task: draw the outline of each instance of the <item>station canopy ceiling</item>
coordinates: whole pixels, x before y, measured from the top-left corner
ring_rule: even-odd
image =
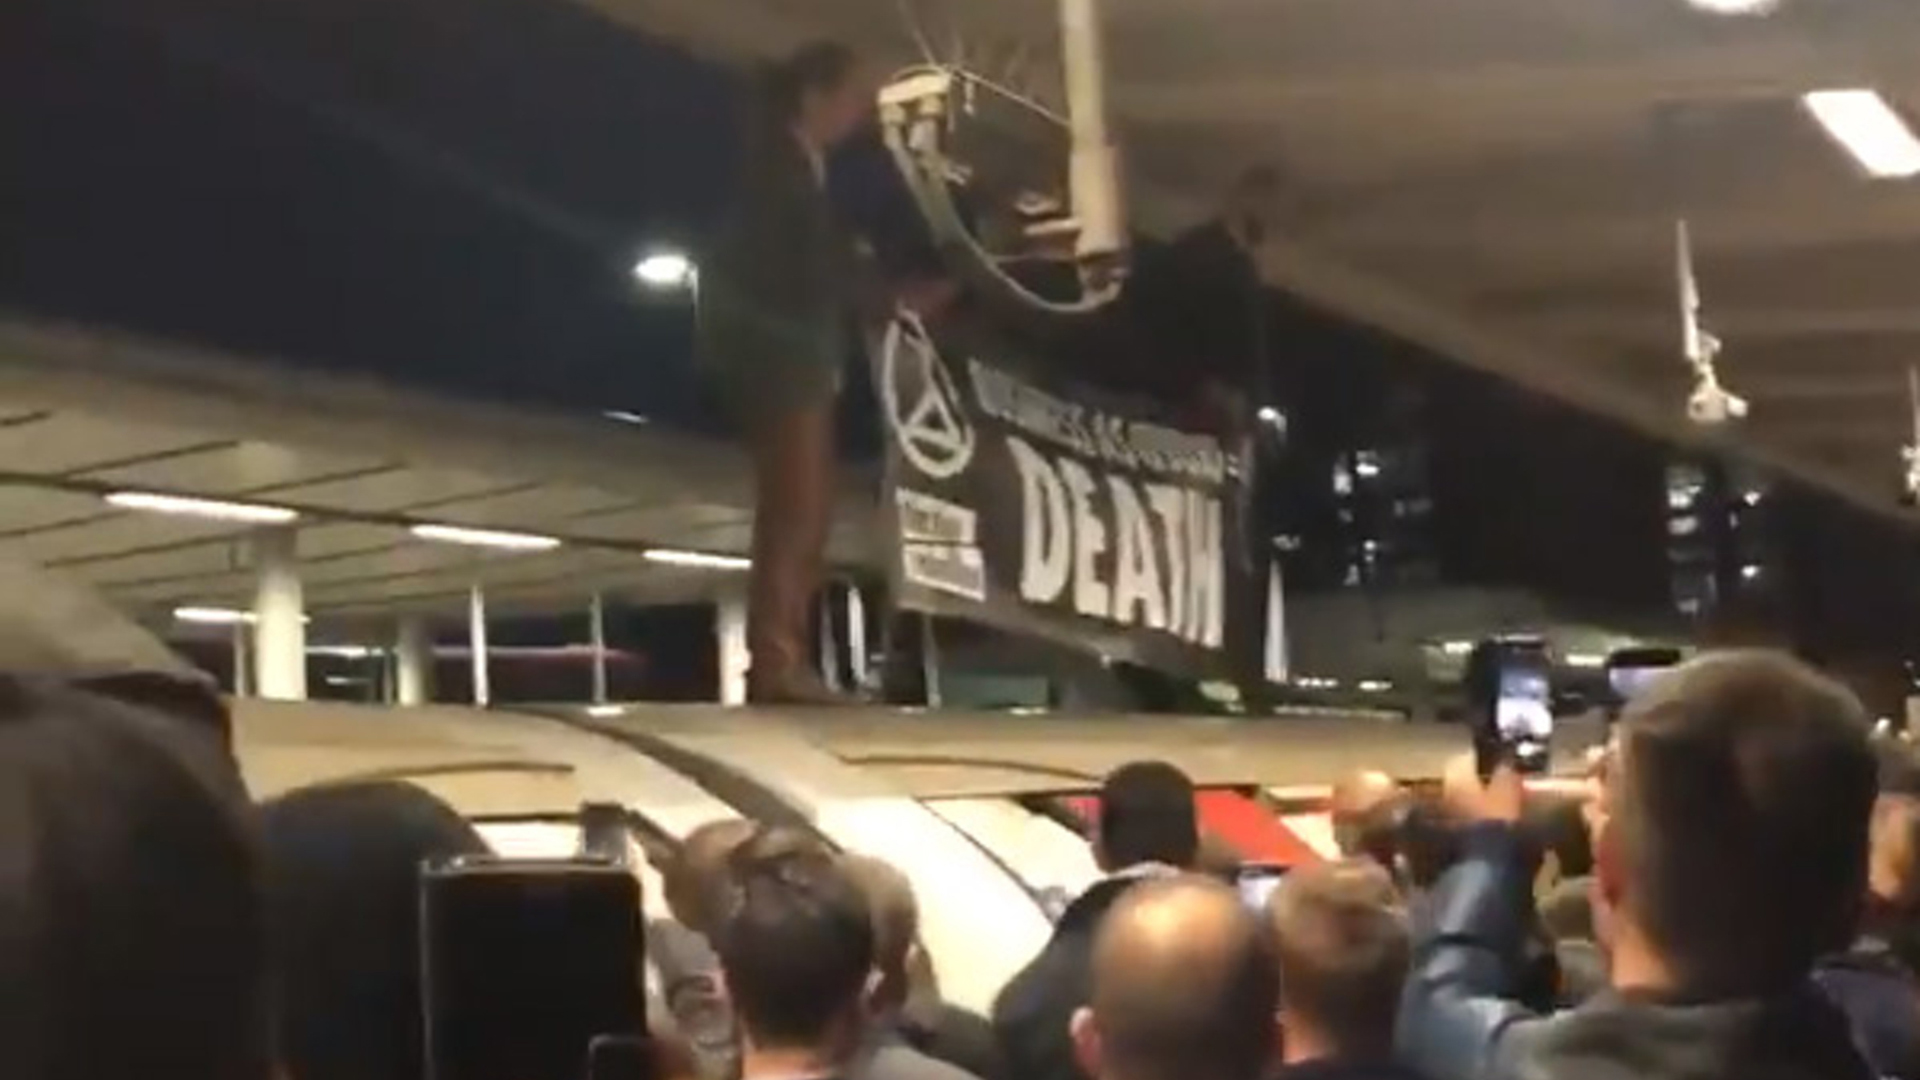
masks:
[[[294,368],[70,328],[0,319],[0,546],[7,562],[43,567],[147,621],[163,621],[179,608],[250,609],[255,578],[249,522],[126,508],[125,495],[196,499],[295,511],[307,607],[316,620],[464,612],[472,584],[484,585],[492,612],[583,612],[592,595],[650,603],[707,599],[739,585],[739,573],[724,563],[747,553],[751,484],[742,455],[730,445],[643,426],[436,400],[381,385],[320,377]],[[425,540],[412,531],[421,524],[485,530],[561,541],[545,550],[513,550]],[[868,554],[837,539],[836,552],[851,560]]]
[[[1883,513],[1895,513],[1900,446],[1911,434],[1906,371],[1920,359],[1920,180],[1871,180],[1811,119],[1800,96],[1819,89],[1872,88],[1896,105],[1920,103],[1920,6],[1905,0],[1779,0],[1774,4],[1672,0],[1100,0],[1109,31],[1111,81],[1137,223],[1162,233],[1199,220],[1233,174],[1255,162],[1276,162],[1289,180],[1283,239],[1264,262],[1273,283],[1439,351],[1664,438],[1700,439],[1683,415],[1690,374],[1682,363],[1672,240],[1677,213],[1691,219],[1707,321],[1722,340],[1721,381],[1751,401],[1751,418],[1727,436],[1752,457]],[[921,53],[911,26],[937,57],[961,56],[1043,98],[1058,99],[1056,4],[1040,0],[579,0],[628,25],[726,60],[763,56],[827,33],[904,63]],[[1772,8],[1763,15],[1712,14],[1710,8]]]

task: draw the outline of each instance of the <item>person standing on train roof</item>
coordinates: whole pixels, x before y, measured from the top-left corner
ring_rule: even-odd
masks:
[[[747,441],[755,477],[755,506],[748,608],[749,700],[758,704],[841,705],[809,662],[810,606],[823,580],[834,498],[834,412],[845,364],[856,347],[855,299],[861,268],[854,243],[835,216],[827,192],[827,161],[833,150],[869,126],[876,92],[856,53],[836,41],[808,44],[762,70],[751,103],[740,188],[729,224],[703,266],[698,291],[700,354]],[[951,284],[918,282],[897,291],[897,302],[928,313],[951,299]]]

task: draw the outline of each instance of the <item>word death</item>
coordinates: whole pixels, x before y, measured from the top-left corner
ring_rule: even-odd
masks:
[[[1222,514],[1220,500],[1205,493],[1173,485],[1143,483],[1109,473],[1097,478],[1087,466],[1071,458],[1050,459],[1021,438],[1008,436],[1007,445],[1021,477],[1023,522],[1020,582],[1021,598],[1030,603],[1059,604],[1070,591],[1072,609],[1083,616],[1165,632],[1203,648],[1219,648],[1223,642],[1225,569],[1222,554]]]

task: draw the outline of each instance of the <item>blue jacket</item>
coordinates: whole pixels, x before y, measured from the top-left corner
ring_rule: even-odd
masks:
[[[1777,998],[1681,1004],[1606,991],[1575,1009],[1544,1017],[1514,1002],[1531,918],[1530,873],[1513,829],[1484,824],[1466,831],[1460,861],[1437,883],[1416,935],[1413,966],[1403,998],[1397,1038],[1402,1061],[1437,1080],[1868,1080],[1874,1075],[1857,1051],[1846,1017],[1810,982],[1800,991]]]

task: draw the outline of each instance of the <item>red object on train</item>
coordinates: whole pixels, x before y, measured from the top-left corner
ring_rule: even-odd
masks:
[[[1230,790],[1200,790],[1195,795],[1196,815],[1201,828],[1217,835],[1234,847],[1246,862],[1287,867],[1311,865],[1325,861],[1312,847],[1293,833],[1274,813],[1254,799]],[[1065,796],[1060,802],[1090,828],[1098,819],[1099,800],[1097,795]]]

